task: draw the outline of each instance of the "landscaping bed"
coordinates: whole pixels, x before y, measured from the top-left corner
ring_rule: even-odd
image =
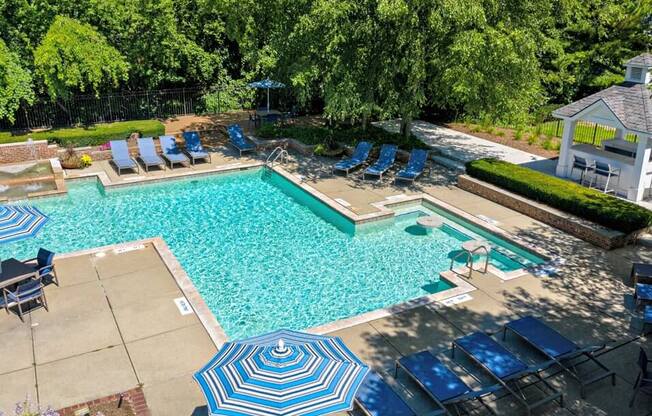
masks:
[[[503,161],[495,159],[482,159],[467,163],[466,168],[467,174],[474,178],[487,182],[514,193],[595,223],[613,230],[628,234],[635,233],[652,226],[652,212],[642,207],[627,201],[579,185],[575,183]]]
[[[14,135],[8,132],[0,132],[0,143],[24,142],[31,138],[34,140],[46,140],[51,143],[56,143],[64,147],[71,145],[75,147],[90,146],[94,146],[103,144],[110,140],[128,138],[131,133],[138,132],[143,136],[157,136],[165,134],[165,126],[159,120],[137,120],[131,121],[99,124],[83,127],[52,129],[45,131],[31,132],[26,134]]]

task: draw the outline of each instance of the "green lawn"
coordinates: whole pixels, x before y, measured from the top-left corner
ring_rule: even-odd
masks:
[[[71,144],[76,147],[100,145],[114,139],[124,139],[134,132],[140,132],[142,136],[158,136],[164,134],[165,128],[163,124],[157,120],[136,120],[132,121],[98,124],[86,127],[66,128],[62,128],[39,132],[35,132],[23,135],[13,135],[8,132],[0,132],[0,143],[24,142],[30,137],[35,140],[46,140],[52,143],[57,143],[63,146]]]

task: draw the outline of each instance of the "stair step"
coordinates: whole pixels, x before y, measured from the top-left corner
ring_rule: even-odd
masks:
[[[465,171],[465,165],[460,162],[443,156],[437,155],[432,155],[430,159],[436,163],[451,169],[459,171]]]

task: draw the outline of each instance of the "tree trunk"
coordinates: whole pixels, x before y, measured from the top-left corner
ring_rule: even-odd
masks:
[[[401,118],[400,127],[400,133],[406,137],[406,138],[410,136],[411,130],[411,117],[407,117],[405,116]]]
[[[367,131],[368,121],[368,116],[366,112],[362,114],[362,131],[365,132]]]

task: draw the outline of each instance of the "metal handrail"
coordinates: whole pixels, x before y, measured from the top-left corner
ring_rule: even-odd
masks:
[[[463,249],[453,257],[451,261],[450,270],[453,271],[454,267],[455,260],[456,260],[463,255],[466,255],[466,266],[469,270],[469,274],[468,277],[471,278],[473,270],[473,257],[475,253],[483,249],[485,253],[485,264],[482,273],[486,273],[488,269],[489,259],[489,255],[490,251],[485,245],[481,245],[470,251]]]
[[[268,156],[266,160],[265,165],[269,167],[273,167],[275,162],[280,159],[280,163],[282,164],[286,162],[289,155],[287,151],[283,148],[279,146],[274,149]]]

